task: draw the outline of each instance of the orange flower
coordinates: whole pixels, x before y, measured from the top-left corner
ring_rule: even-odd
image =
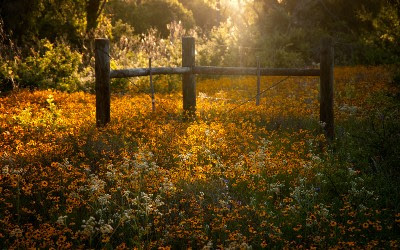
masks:
[[[261,243],[261,247],[263,248],[266,248],[268,244],[267,243],[265,240]]]
[[[66,241],[67,237],[66,239],[66,236],[62,235],[58,237],[60,238],[57,240],[61,243]]]
[[[42,187],[47,187],[48,186],[48,182],[46,181],[42,181],[41,184]]]
[[[302,227],[301,223],[300,225],[299,223],[297,226],[292,229],[295,231],[299,231]]]
[[[355,242],[347,242],[347,245],[350,246],[355,246]]]
[[[17,180],[13,180],[11,183],[12,188],[13,187],[17,187],[18,183],[18,181]]]

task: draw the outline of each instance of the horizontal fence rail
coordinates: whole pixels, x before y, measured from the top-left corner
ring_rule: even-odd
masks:
[[[188,67],[178,67],[174,68],[170,67],[157,67],[151,68],[151,74],[155,75],[190,74],[205,75],[258,75],[258,69],[254,67],[224,67],[202,66],[196,66],[192,68]],[[263,76],[320,76],[320,69],[307,69],[273,68],[260,68],[260,75]],[[135,68],[131,69],[111,70],[110,74],[110,78],[125,78],[129,77],[150,76],[150,68]]]
[[[258,68],[254,67],[224,67],[202,66],[197,66],[193,68],[193,74],[212,75],[257,75]],[[260,68],[260,75],[263,76],[320,76],[320,69],[300,69],[278,68]]]
[[[334,67],[334,57],[333,42],[331,38],[326,38],[322,40],[321,46],[320,69],[298,68],[260,68],[259,60],[256,67],[229,67],[195,66],[195,39],[192,37],[182,37],[182,67],[151,67],[151,60],[148,68],[142,68],[110,70],[109,43],[109,39],[96,39],[95,44],[95,62],[96,92],[96,122],[98,127],[105,126],[110,120],[110,78],[121,78],[160,75],[169,75],[178,74],[183,75],[182,80],[183,110],[189,114],[194,115],[196,108],[196,92],[195,75],[252,75],[257,76],[257,98],[256,102],[259,106],[260,98],[260,76],[316,76],[320,78],[320,121],[324,128],[326,136],[330,139],[334,138],[333,90],[334,77],[333,73]]]
[[[110,74],[110,78],[123,78],[132,77],[145,76],[149,76],[150,74],[150,69],[148,68],[135,68],[133,69],[111,70]],[[182,74],[191,73],[192,69],[189,67],[179,67],[175,68],[169,67],[155,67],[151,68],[151,74],[154,75],[163,75]]]

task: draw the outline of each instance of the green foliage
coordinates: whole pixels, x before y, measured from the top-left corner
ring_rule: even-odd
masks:
[[[320,38],[326,35],[334,36],[335,43],[335,64],[395,64],[399,62],[400,44],[399,5],[394,1],[377,2],[372,0],[347,2],[343,0],[321,1],[295,1],[291,0],[275,1],[247,1],[241,2],[240,8],[234,10],[219,6],[218,1],[158,0],[128,1],[111,0],[106,3],[107,15],[100,15],[94,20],[98,28],[87,35],[88,13],[94,10],[88,10],[89,2],[101,10],[100,1],[34,0],[29,8],[20,0],[0,4],[0,12],[2,17],[0,37],[1,43],[0,84],[0,91],[12,90],[14,86],[37,88],[53,88],[67,91],[92,90],[93,79],[80,84],[81,76],[93,76],[93,36],[111,38],[112,68],[128,68],[147,67],[149,56],[153,61],[153,66],[181,66],[181,37],[187,35],[196,36],[196,64],[201,65],[230,66],[255,66],[258,57],[263,67],[300,67],[313,65],[319,62]],[[149,92],[148,78],[137,78],[132,81],[125,79],[112,80],[112,91],[124,93],[133,90],[143,92]],[[167,92],[179,90],[179,76],[154,76],[156,91]],[[4,44],[13,44],[14,40],[21,48],[22,53],[9,50]]]
[[[137,7],[134,11],[134,17],[133,21],[136,32],[140,33],[144,33],[151,28],[157,28],[162,36],[164,37],[168,36],[169,32],[166,25],[174,21],[181,21],[186,29],[194,27],[194,21],[192,13],[184,8],[177,0],[148,0],[142,4]]]
[[[36,42],[41,39],[47,39],[53,42],[60,38],[64,38],[75,46],[79,46],[85,35],[85,24],[86,20],[85,9],[86,0],[71,1],[67,0],[57,0],[53,1],[47,0],[32,0],[28,6],[24,0],[15,0],[13,1],[5,1],[0,4],[0,12],[5,24],[6,33],[10,33],[20,47],[29,47],[34,44],[32,41]]]
[[[271,67],[303,67],[311,64],[315,60],[317,63],[319,60],[319,55],[317,56],[314,55],[311,46],[312,41],[309,40],[307,32],[300,28],[294,28],[289,31],[285,33],[276,32],[270,35],[265,37],[261,46],[263,49],[262,53],[267,65]]]
[[[124,40],[134,37],[134,28],[130,25],[129,24],[122,21],[123,20],[118,20],[112,27],[112,42],[120,42],[122,38]]]
[[[299,1],[290,0],[274,1],[238,1],[239,5],[238,9],[229,9],[226,2],[203,0],[159,0],[127,1],[79,0],[75,1],[59,0],[32,0],[29,6],[22,0],[0,2],[0,13],[4,23],[4,30],[22,50],[23,57],[30,55],[31,50],[38,50],[37,46],[42,38],[54,43],[61,39],[67,42],[72,48],[82,52],[85,66],[89,66],[93,53],[93,41],[94,36],[111,38],[113,42],[120,42],[129,36],[137,34],[144,38],[152,30],[157,30],[157,35],[165,39],[170,35],[169,23],[181,21],[184,30],[195,28],[199,34],[204,35],[204,43],[198,39],[199,59],[204,65],[232,65],[255,66],[256,55],[260,57],[262,65],[288,67],[309,65],[319,61],[319,41],[322,36],[331,35],[335,40],[335,63],[340,64],[393,64],[399,61],[399,38],[400,34],[398,1],[357,0],[349,2],[344,0],[316,1],[303,0]],[[101,14],[103,3],[105,3],[106,16]],[[135,42],[141,40],[134,37]]]
[[[13,67],[14,63],[13,56],[18,54],[18,50],[9,36],[4,30],[4,24],[2,19],[0,17],[0,93],[10,91],[15,88],[15,72]]]
[[[373,17],[367,13],[360,14],[360,18],[364,20],[372,20],[372,32],[369,32],[364,35],[365,43],[365,57],[360,56],[361,58],[360,63],[364,62],[368,64],[377,64],[381,63],[396,64],[400,61],[400,45],[399,41],[400,37],[400,18],[398,10],[389,5],[384,5],[380,10],[376,17]]]
[[[198,64],[204,66],[208,65],[217,66],[221,65],[226,66],[238,66],[239,62],[238,29],[229,21],[228,21],[219,25],[211,30],[209,39],[205,39],[204,44],[200,44],[198,50]]]
[[[57,44],[53,44],[46,40],[41,40],[41,51],[36,52],[19,63],[17,70],[17,79],[21,87],[40,88],[44,89],[51,88],[66,91],[74,91],[78,90],[80,86],[79,81],[79,70],[81,66],[82,56],[80,53],[71,50],[69,46],[63,42],[58,42]]]
[[[220,13],[208,2],[203,0],[179,0],[179,2],[183,4],[182,5],[193,13],[193,17],[197,26],[201,29],[206,32],[210,31],[213,27],[215,27],[219,25],[219,17]]]
[[[13,68],[8,61],[0,61],[0,93],[10,91],[14,89],[15,82],[14,81],[14,75]]]
[[[113,21],[115,24],[119,20],[132,26],[136,34],[145,34],[151,29],[157,29],[162,37],[167,37],[169,34],[168,24],[172,22],[181,22],[185,29],[194,28],[195,23],[192,12],[188,10],[180,3],[176,0],[147,0],[137,5],[134,1],[123,2],[117,1],[111,1],[108,5],[108,13],[113,13]]]
[[[399,107],[400,102],[398,90],[396,90],[392,93],[380,93],[370,98],[369,102],[371,106],[376,107],[373,112],[363,119],[350,119],[344,123],[339,124],[339,139],[335,146],[335,152],[339,157],[338,164],[345,164],[342,162],[350,162],[356,170],[367,176],[369,181],[367,185],[375,188],[373,189],[384,198],[384,203],[381,204],[383,208],[399,208],[400,204],[400,199],[398,185],[400,178],[399,170],[400,166],[400,145],[398,142],[400,139],[400,123],[399,116],[400,112]]]
[[[40,112],[31,112],[33,111],[31,107],[27,107],[18,114],[13,116],[13,120],[19,125],[26,128],[33,128],[37,130],[37,131],[49,128],[55,129],[62,128],[64,124],[61,118],[61,110],[55,105],[53,95],[49,95],[46,101],[48,107],[40,109]]]
[[[393,73],[392,80],[392,84],[394,84],[396,86],[400,86],[400,69],[398,69],[397,67],[393,70],[391,71],[393,71],[392,75]]]
[[[278,55],[280,62],[276,65],[283,65],[292,66],[298,63],[293,63],[293,59],[307,63],[320,60],[315,56],[318,51],[320,38],[328,34],[335,39],[335,60],[337,64],[392,64],[399,61],[399,38],[400,31],[399,20],[399,6],[393,2],[368,0],[364,1],[346,1],[342,0],[324,1],[302,1],[284,0],[264,2],[262,6],[263,11],[258,13],[255,27],[260,31],[261,37],[260,41],[269,45],[268,41],[275,39],[280,36],[291,44],[302,47],[297,54],[291,46],[284,48],[277,48],[275,44],[271,44],[273,49],[278,49]],[[283,41],[282,46],[288,44]],[[302,35],[298,35],[299,30]]]

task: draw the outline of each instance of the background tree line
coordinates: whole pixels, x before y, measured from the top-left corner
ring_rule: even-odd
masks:
[[[1,90],[5,90],[17,86],[25,87],[56,88],[69,91],[82,90],[90,90],[92,85],[93,49],[93,41],[95,37],[109,37],[113,44],[113,67],[126,66],[137,66],[145,63],[147,56],[159,57],[159,63],[180,64],[180,36],[188,34],[196,36],[198,47],[198,60],[201,65],[213,65],[246,66],[255,64],[256,57],[260,58],[262,65],[274,67],[309,66],[318,61],[320,38],[329,34],[335,39],[336,64],[394,64],[399,62],[400,8],[399,0],[192,0],[32,0],[28,3],[23,0],[0,0],[0,7],[0,57],[0,70]],[[118,82],[118,83],[126,88],[127,83]]]

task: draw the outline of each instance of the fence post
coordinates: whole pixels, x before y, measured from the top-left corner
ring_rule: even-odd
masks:
[[[96,103],[96,123],[98,127],[105,126],[110,120],[110,65],[109,44],[109,40],[104,38],[95,39],[95,81]]]
[[[195,75],[191,72],[189,73],[183,74],[182,79],[183,103],[183,109],[189,113],[193,115],[196,109],[196,92]],[[195,65],[195,41],[194,37],[182,37],[182,67],[189,67],[193,68]]]
[[[331,37],[327,37],[323,39],[322,38],[321,47],[320,76],[320,120],[324,126],[325,134],[329,140],[333,140],[335,136],[334,131],[334,113],[333,109],[334,87],[334,53],[333,42]]]

